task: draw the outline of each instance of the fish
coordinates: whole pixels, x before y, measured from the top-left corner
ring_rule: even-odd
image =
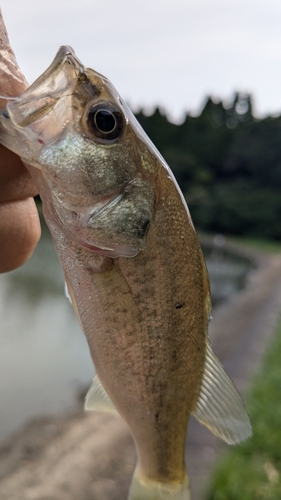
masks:
[[[117,412],[129,426],[136,446],[137,462],[129,492],[129,500],[186,500],[190,498],[189,480],[184,460],[186,435],[189,417],[193,415],[216,435],[229,444],[235,444],[251,436],[251,424],[241,397],[213,351],[208,336],[211,307],[209,279],[199,242],[185,200],[169,167],[141,127],[127,105],[107,78],[82,64],[70,46],[62,46],[48,69],[26,90],[0,112],[0,143],[18,154],[30,172],[42,198],[44,216],[48,225],[64,272],[68,293],[88,343],[96,374],[85,400],[85,410]]]

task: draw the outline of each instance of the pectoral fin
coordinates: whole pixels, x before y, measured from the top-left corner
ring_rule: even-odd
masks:
[[[70,282],[66,276],[65,277],[65,289],[64,287],[65,295],[66,297],[72,306],[79,322],[80,328],[81,326],[82,331],[84,330],[78,309],[74,293],[71,285]]]
[[[193,414],[200,422],[206,426],[216,435],[225,441],[229,444],[234,444],[244,440],[252,434],[250,421],[242,400],[236,388],[231,380],[224,370],[221,364],[213,352],[209,342],[207,345],[206,358],[201,388],[197,404]]]
[[[84,409],[88,411],[96,411],[111,412],[118,413],[115,407],[107,394],[103,388],[101,384],[97,375],[93,378],[93,382],[86,396],[85,400]]]
[[[71,296],[70,295],[70,294],[67,282],[65,281],[64,289],[65,295],[66,299],[67,298],[71,305],[73,305]]]

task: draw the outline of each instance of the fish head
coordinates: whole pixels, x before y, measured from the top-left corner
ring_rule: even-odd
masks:
[[[71,48],[66,46],[60,48],[52,64],[20,97],[10,102],[0,114],[0,142],[19,155],[28,167],[38,186],[44,207],[45,217],[55,223],[73,240],[83,247],[111,257],[133,257],[144,248],[146,235],[154,217],[156,197],[156,180],[159,168],[159,161],[140,126],[109,80],[93,70],[85,68]]]

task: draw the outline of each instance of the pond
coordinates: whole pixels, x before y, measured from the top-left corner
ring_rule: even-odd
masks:
[[[64,295],[64,278],[47,228],[43,223],[43,234],[38,246],[29,262],[17,270],[0,276],[0,316],[1,320],[0,341],[0,442],[30,419],[37,416],[63,413],[75,408],[78,395],[82,388],[90,385],[94,374],[94,370],[84,335],[81,331],[72,308]],[[232,255],[220,246],[203,248],[210,275],[214,303],[225,299],[241,287],[250,264],[248,260]]]
[[[248,271],[255,266],[250,259],[244,255],[228,249],[225,245],[225,238],[221,235],[216,235],[213,239],[212,244],[201,244],[210,279],[211,286],[212,302],[213,307],[219,303],[228,299],[236,292],[244,288]]]

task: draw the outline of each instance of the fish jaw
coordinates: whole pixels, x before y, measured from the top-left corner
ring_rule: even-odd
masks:
[[[73,107],[82,108],[92,99],[98,96],[101,92],[99,87],[102,87],[104,98],[112,97],[105,87],[110,85],[102,75],[92,70],[87,70],[77,57],[73,50],[70,46],[61,46],[54,60],[45,72],[16,99],[8,103],[5,109],[0,112],[0,131],[1,143],[17,154],[27,163],[40,169],[39,155],[49,145],[56,142],[66,129],[81,118],[79,112],[74,112]],[[118,95],[112,85],[111,90],[116,100]],[[78,93],[77,102],[73,99],[74,93]],[[76,87],[83,88],[81,92]]]
[[[1,137],[1,142],[27,162],[40,168],[40,164],[36,164],[36,154],[42,149],[42,145],[47,144],[57,136],[72,117],[70,102],[70,95],[73,90],[79,72],[83,66],[75,55],[71,47],[66,46],[60,48],[54,60],[48,69],[20,96],[15,100],[8,103],[6,109],[2,111],[0,115]],[[52,114],[50,125],[50,111]]]

